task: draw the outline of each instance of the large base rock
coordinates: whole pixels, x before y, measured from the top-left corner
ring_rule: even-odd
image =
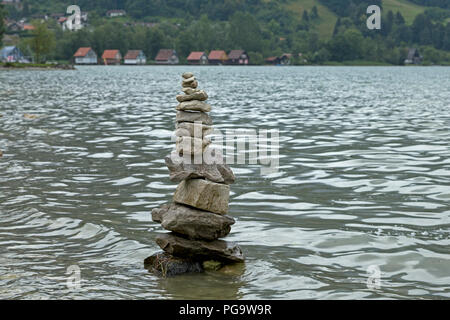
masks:
[[[207,241],[189,240],[176,235],[172,233],[168,234],[161,234],[156,237],[156,242],[164,251],[176,256],[186,258],[190,258],[197,261],[215,260],[227,263],[242,262],[244,261],[244,256],[240,247],[236,243],[224,241],[223,240]]]
[[[155,217],[151,218],[154,220],[156,219],[160,221],[164,229],[180,234],[184,235],[191,239],[215,240],[227,236],[231,230],[231,226],[236,222],[233,218],[195,209],[174,203],[172,204],[165,205],[158,209],[154,209],[151,213],[155,212]]]
[[[228,211],[229,194],[230,188],[228,185],[211,182],[203,179],[193,179],[189,180],[185,180],[180,183],[177,188],[174,195],[174,202],[191,206],[198,209],[220,214],[226,214]]]
[[[199,273],[204,271],[202,264],[200,262],[173,256],[165,252],[158,252],[144,260],[144,267],[150,271],[164,277],[169,276],[173,276],[181,274],[195,272]]]

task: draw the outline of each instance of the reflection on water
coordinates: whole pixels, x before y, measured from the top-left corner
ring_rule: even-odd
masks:
[[[187,67],[81,67],[76,71],[1,71],[0,79],[0,148],[5,153],[0,163],[0,298],[146,298],[211,299],[399,298],[413,297],[450,298],[450,104],[449,68],[368,68],[360,67],[287,68],[191,67],[210,97],[214,122],[217,129],[240,128],[278,129],[280,133],[280,171],[261,177],[259,165],[233,165],[238,180],[232,187],[230,213],[237,221],[227,239],[241,244],[248,259],[243,269],[158,279],[143,268],[143,260],[159,249],[153,240],[162,228],[151,221],[150,210],[168,201],[177,185],[170,182],[163,158],[171,150],[176,100],[180,87],[180,75]],[[373,292],[367,288],[367,267],[377,265],[382,271],[381,289]],[[77,264],[81,269],[81,288],[74,292],[67,288],[67,267]],[[24,118],[24,113],[38,115],[36,119]]]

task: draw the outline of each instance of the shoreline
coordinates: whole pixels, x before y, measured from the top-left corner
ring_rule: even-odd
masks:
[[[0,70],[76,70],[75,66],[74,65],[64,64],[36,64],[14,63],[0,63]]]

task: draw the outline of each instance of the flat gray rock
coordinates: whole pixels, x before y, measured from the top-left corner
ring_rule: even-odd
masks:
[[[184,79],[188,79],[194,77],[194,74],[191,72],[186,72],[182,74],[182,76]]]
[[[187,205],[198,209],[220,214],[227,214],[228,210],[229,195],[230,189],[229,185],[216,183],[202,179],[191,179],[189,180],[183,180],[178,186],[174,194],[174,202]]]
[[[167,234],[161,234],[156,237],[156,242],[161,248],[161,249],[170,254],[178,257],[187,258],[197,261],[216,260],[228,263],[239,262],[244,262],[244,256],[240,247],[235,243],[222,240],[207,241],[191,240],[178,236],[172,233]]]
[[[206,136],[211,134],[213,132],[213,128],[211,126],[205,125],[198,123],[183,122],[181,123],[177,123],[176,126],[175,136],[187,136],[202,139]]]
[[[219,183],[232,184],[235,182],[235,176],[230,168],[225,164],[195,164],[194,159],[190,159],[190,163],[185,163],[184,159],[180,157],[176,157],[174,160],[170,155],[165,158],[165,162],[169,170],[170,174],[170,180],[174,182],[180,182],[184,180],[198,178],[205,178],[213,182]]]
[[[208,99],[208,96],[205,91],[201,90],[195,91],[189,94],[181,95],[177,95],[176,97],[177,101],[182,102],[194,100],[204,101]]]
[[[197,100],[193,100],[191,101],[181,102],[176,108],[176,110],[181,111],[193,111],[210,112],[211,110],[211,105],[208,104],[202,101]]]
[[[211,142],[211,140],[207,138],[199,139],[200,138],[195,138],[188,136],[179,136],[176,140],[176,151],[180,154],[185,154],[194,155],[203,154],[206,148]]]
[[[177,111],[176,117],[176,121],[179,123],[188,122],[192,123],[196,122],[200,122],[203,124],[208,125],[212,125],[212,120],[208,114],[204,112],[197,112],[181,111]]]
[[[235,221],[232,217],[224,215],[220,215],[196,209],[175,203],[162,206],[159,212],[162,226],[165,229],[186,236],[191,239],[204,240],[216,240],[230,234],[231,228]]]

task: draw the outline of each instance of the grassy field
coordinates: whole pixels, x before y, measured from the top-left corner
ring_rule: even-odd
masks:
[[[416,16],[421,13],[425,11],[426,8],[422,6],[417,5],[405,0],[383,0],[383,9],[386,11],[392,10],[394,13],[398,11],[402,14],[405,19],[407,24],[411,24]]]
[[[318,9],[320,18],[315,27],[322,39],[329,39],[332,35],[333,30],[337,19],[337,16],[325,6],[324,6],[317,0],[292,0],[286,2],[285,7],[298,15],[298,19],[301,19],[304,10],[308,10],[309,13],[315,5]],[[411,24],[417,15],[425,11],[425,7],[414,4],[406,0],[383,0],[384,11],[392,10],[394,13],[398,11],[404,16],[407,24]]]
[[[286,7],[293,12],[297,13],[299,21],[301,18],[305,9],[310,13],[312,8],[315,6],[317,7],[319,15],[319,21],[317,22],[315,27],[319,34],[320,38],[326,39],[331,38],[333,31],[337,18],[335,14],[326,7],[320,4],[318,0],[293,0],[286,3]]]

